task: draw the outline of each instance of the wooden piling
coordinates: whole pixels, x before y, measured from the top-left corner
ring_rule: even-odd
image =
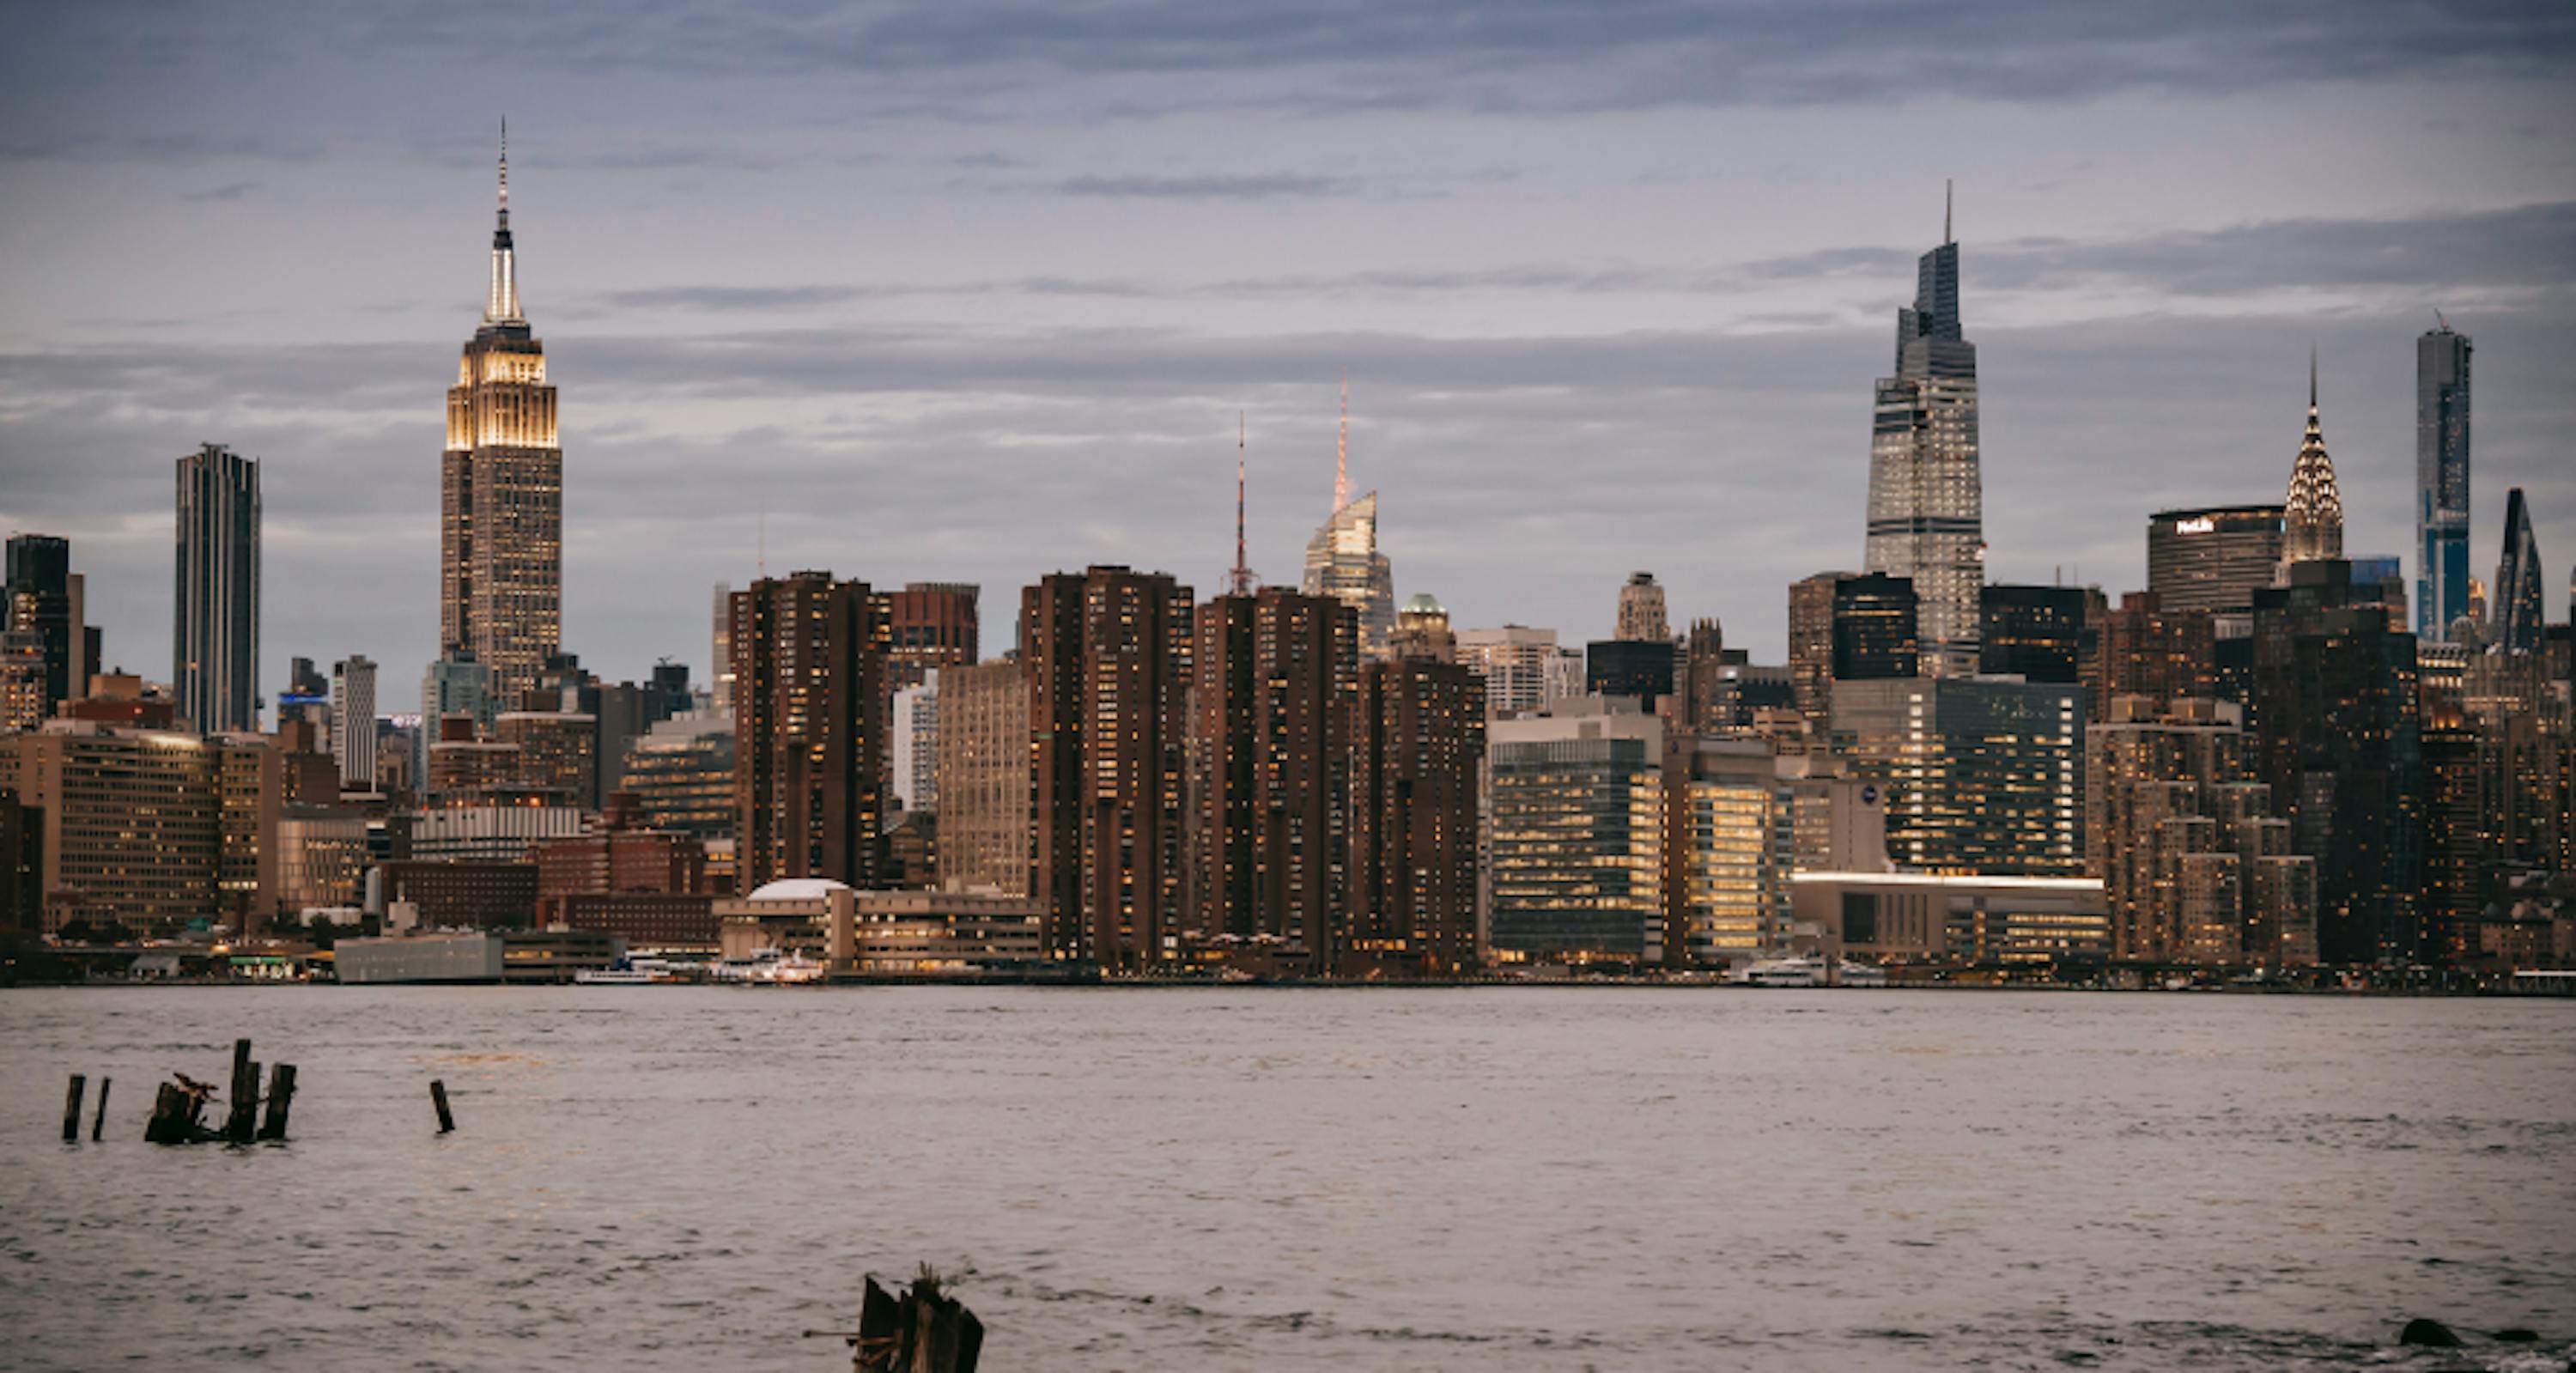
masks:
[[[84,1100],[86,1080],[84,1074],[70,1074],[62,1127],[63,1142],[78,1143],[81,1108]]]
[[[455,1126],[443,1080],[434,1080],[430,1085],[431,1093],[439,1121],[441,1134],[454,1132]]]
[[[103,1136],[103,1124],[110,1090],[112,1086],[112,1078],[102,1077],[93,1122],[91,1138],[93,1142],[99,1142]]]
[[[159,1087],[153,1112],[147,1124],[146,1142],[169,1144],[185,1142],[186,1121],[188,1117],[188,1094],[175,1084],[165,1083]]]
[[[265,1116],[257,1135],[260,1140],[285,1140],[297,1070],[294,1064],[279,1064],[269,1087]]]
[[[235,1041],[228,1113],[223,1135],[228,1142],[249,1143],[254,1137],[258,1087],[258,1067],[251,1057],[251,1040],[244,1038]]]
[[[863,1297],[860,1327],[852,1341],[855,1373],[975,1373],[983,1331],[979,1320],[957,1300],[942,1293],[938,1276],[926,1266],[898,1300],[869,1277]]]

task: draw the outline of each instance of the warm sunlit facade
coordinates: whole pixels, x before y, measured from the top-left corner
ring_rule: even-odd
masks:
[[[523,315],[515,281],[514,247],[509,226],[505,155],[485,319],[462,352],[457,383],[448,394],[446,447],[442,465],[441,644],[470,651],[492,671],[494,696],[513,705],[561,644],[562,457],[558,442],[556,390],[546,383],[543,350]]]

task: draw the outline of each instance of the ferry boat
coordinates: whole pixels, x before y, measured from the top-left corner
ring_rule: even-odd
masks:
[[[800,954],[791,954],[768,962],[753,972],[754,980],[780,985],[804,984],[822,981],[827,969],[823,963]]]
[[[1765,987],[1814,987],[1825,985],[1822,967],[1816,960],[1798,957],[1755,960],[1735,974],[1733,980],[1742,985]]]
[[[645,970],[622,965],[601,969],[583,969],[575,971],[574,982],[584,985],[647,985],[657,980],[653,974]]]

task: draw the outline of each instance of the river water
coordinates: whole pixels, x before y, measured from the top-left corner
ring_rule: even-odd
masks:
[[[1616,989],[1294,990],[274,987],[0,992],[0,1368],[842,1369],[846,1350],[798,1332],[852,1324],[861,1277],[938,1264],[989,1328],[984,1369],[1134,1369],[2565,1368],[2576,1349],[2576,1002],[2159,995]],[[173,1069],[220,1082],[236,1034],[301,1073],[290,1144],[234,1150],[143,1145],[152,1086]],[[115,1078],[104,1144],[55,1142],[69,1072]],[[2456,1355],[2391,1348],[2407,1316],[2438,1316],[2470,1338]],[[448,1082],[460,1129],[437,1136],[429,1080]],[[2538,1346],[2485,1340],[2504,1327],[2536,1328]]]

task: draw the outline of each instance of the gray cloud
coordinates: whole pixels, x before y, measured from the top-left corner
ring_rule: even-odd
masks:
[[[262,188],[262,182],[242,181],[229,183],[204,190],[185,194],[182,198],[190,202],[203,203],[233,202],[243,199]]]
[[[1250,175],[1205,174],[1201,175],[1081,175],[1058,182],[1054,188],[1065,194],[1081,196],[1183,199],[1252,199],[1335,197],[1361,194],[1363,184],[1352,178],[1286,174]]]

